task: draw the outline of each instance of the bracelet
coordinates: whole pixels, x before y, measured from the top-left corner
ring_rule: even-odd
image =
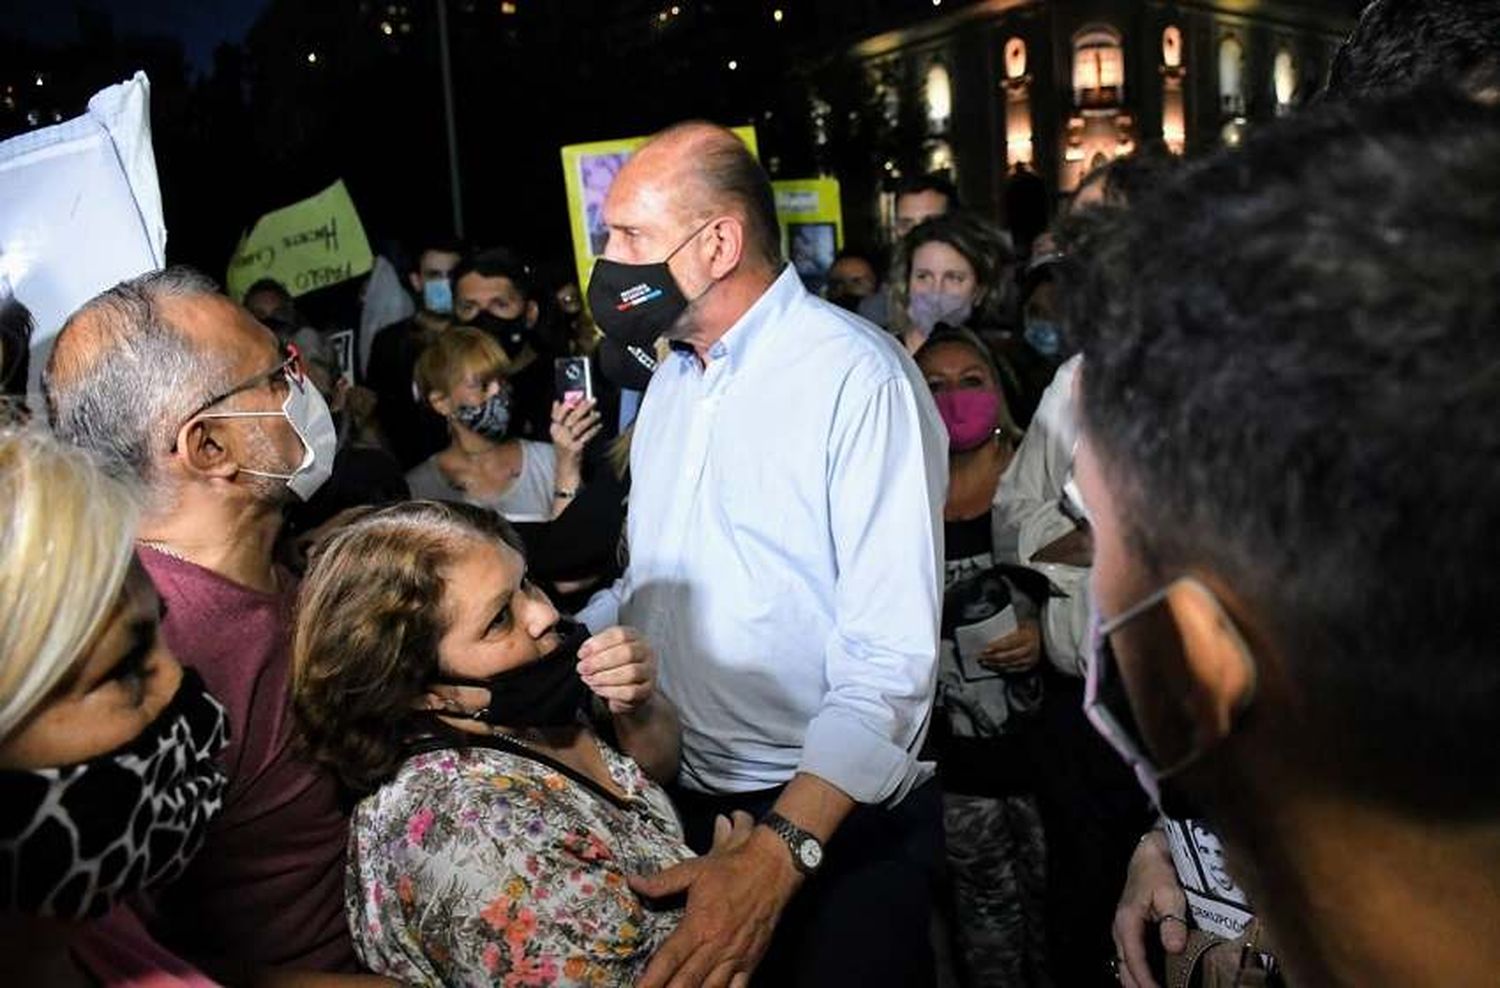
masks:
[[[580,491],[576,488],[572,489],[554,488],[553,493],[555,499],[560,499],[567,500],[575,498]]]

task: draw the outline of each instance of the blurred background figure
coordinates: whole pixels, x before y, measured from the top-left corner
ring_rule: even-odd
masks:
[[[264,278],[257,281],[248,288],[243,296],[242,303],[255,317],[264,323],[274,322],[291,325],[300,325],[302,321],[290,292],[276,279]]]
[[[876,266],[869,256],[852,248],[844,248],[835,258],[827,273],[824,296],[830,301],[850,311],[858,311],[862,302],[880,289],[880,282]]]
[[[319,391],[330,409],[337,437],[337,450],[329,478],[310,498],[286,505],[283,541],[294,541],[320,527],[345,509],[366,505],[382,505],[408,499],[410,495],[404,473],[396,459],[383,447],[375,416],[377,399],[368,388],[352,384],[341,374],[332,348],[318,331],[306,327],[292,336],[309,381]],[[302,562],[297,554],[284,557],[300,572]]]
[[[402,469],[409,469],[443,447],[448,435],[442,421],[432,414],[414,386],[414,368],[423,349],[454,322],[451,273],[461,259],[463,246],[449,237],[435,237],[416,244],[414,268],[406,273],[407,285],[419,303],[415,315],[379,329],[372,340],[365,381],[376,397],[375,413],[385,440]]]
[[[11,293],[8,281],[0,279],[0,427],[28,420],[30,415],[26,400],[30,362],[30,348],[34,325],[30,311]]]
[[[457,321],[483,331],[502,348],[504,361],[500,368],[511,390],[511,434],[531,440],[544,441],[549,434],[555,390],[554,363],[558,347],[557,316],[551,299],[540,289],[532,267],[517,252],[504,247],[482,250],[462,259],[452,274]]]

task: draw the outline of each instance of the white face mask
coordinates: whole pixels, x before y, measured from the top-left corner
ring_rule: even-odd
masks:
[[[304,445],[305,455],[294,471],[288,474],[242,469],[246,474],[284,480],[289,488],[300,500],[307,501],[330,478],[337,449],[337,433],[330,411],[320,392],[304,376],[287,374],[287,396],[280,411],[203,413],[201,418],[239,418],[283,416]]]

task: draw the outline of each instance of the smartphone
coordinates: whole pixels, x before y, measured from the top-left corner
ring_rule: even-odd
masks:
[[[555,390],[557,399],[565,405],[570,406],[594,399],[590,362],[587,357],[565,357],[555,359]]]

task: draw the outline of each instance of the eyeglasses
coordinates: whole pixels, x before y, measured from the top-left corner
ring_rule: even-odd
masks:
[[[1119,754],[1131,764],[1154,778],[1169,776],[1186,768],[1204,754],[1204,749],[1192,748],[1170,765],[1161,767],[1149,753],[1125,686],[1111,637],[1125,626],[1163,603],[1176,588],[1185,585],[1206,596],[1219,611],[1225,627],[1238,638],[1238,633],[1214,592],[1198,580],[1183,577],[1154,592],[1112,619],[1100,622],[1096,611],[1090,618],[1088,670],[1084,702],[1085,713],[1093,724]],[[1240,639],[1240,650],[1249,665],[1251,687],[1241,705],[1241,710],[1253,699],[1256,671],[1249,647]]]
[[[201,416],[215,405],[237,394],[254,389],[262,384],[270,384],[282,379],[289,387],[306,388],[306,372],[299,349],[295,344],[287,343],[283,349],[284,359],[270,370],[255,375],[201,403],[194,411],[183,419],[177,430],[180,434],[182,426]],[[174,435],[171,451],[176,453],[177,441]]]

